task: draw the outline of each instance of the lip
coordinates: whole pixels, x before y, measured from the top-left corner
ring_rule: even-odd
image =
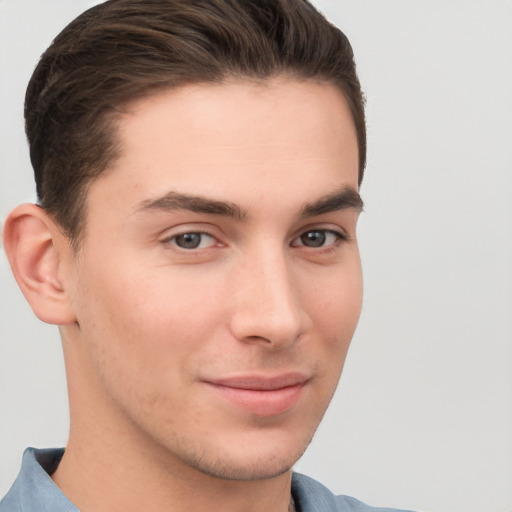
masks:
[[[204,381],[211,389],[232,405],[248,413],[258,416],[266,417],[280,415],[290,410],[299,402],[309,378],[301,373],[288,373],[274,376],[244,375]]]

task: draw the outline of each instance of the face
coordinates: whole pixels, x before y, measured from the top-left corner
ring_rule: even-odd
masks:
[[[70,376],[71,395],[80,381],[82,387],[73,400],[93,403],[105,410],[95,423],[98,430],[134,435],[138,445],[154,451],[173,466],[230,479],[254,479],[275,476],[292,467],[313,436],[335,389],[360,312],[362,278],[355,230],[361,203],[357,191],[358,159],[356,137],[349,110],[340,92],[332,86],[278,79],[261,83],[244,82],[189,86],[131,103],[119,124],[123,155],[114,167],[93,183],[88,191],[85,241],[69,271],[70,295],[78,325],[63,328],[67,357],[79,361]]]

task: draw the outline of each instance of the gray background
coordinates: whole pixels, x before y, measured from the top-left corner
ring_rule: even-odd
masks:
[[[316,0],[316,4],[347,33],[353,44],[363,85],[368,98],[369,162],[362,192],[367,207],[359,225],[365,275],[365,300],[363,313],[337,395],[310,449],[296,468],[320,480],[336,492],[353,495],[369,503],[442,512],[510,512],[512,508],[512,30],[512,1],[504,0]],[[31,313],[8,270],[5,254],[0,250],[0,494],[5,493],[18,470],[22,451],[26,446],[64,446],[68,425],[64,375],[57,328],[41,324]],[[31,171],[23,131],[22,106],[25,86],[39,55],[63,26],[81,11],[97,2],[89,0],[0,0],[0,221],[17,203],[34,199]]]

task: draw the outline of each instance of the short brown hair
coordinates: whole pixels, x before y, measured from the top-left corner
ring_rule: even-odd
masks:
[[[83,227],[87,186],[114,162],[119,153],[115,127],[116,111],[127,102],[163,89],[204,82],[221,82],[227,78],[260,79],[282,74],[299,79],[311,79],[331,83],[340,88],[348,102],[356,128],[359,156],[359,184],[362,180],[366,157],[366,133],[363,96],[356,72],[352,49],[346,36],[329,22],[306,0],[110,0],[88,10],[73,21],[59,34],[41,58],[29,83],[25,103],[26,130],[40,204],[54,217],[76,246]]]

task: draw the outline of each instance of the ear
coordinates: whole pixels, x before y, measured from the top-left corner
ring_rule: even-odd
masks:
[[[5,250],[15,278],[23,293],[37,317],[46,323],[62,325],[76,321],[65,286],[61,276],[68,274],[61,268],[69,260],[72,249],[68,239],[60,231],[55,223],[43,209],[33,204],[23,204],[14,209],[7,218],[4,225],[3,241]]]

